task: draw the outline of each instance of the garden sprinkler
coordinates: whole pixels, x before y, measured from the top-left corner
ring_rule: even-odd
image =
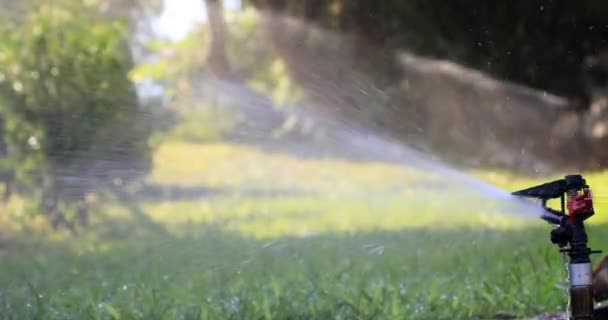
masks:
[[[584,178],[580,175],[569,175],[564,178],[511,193],[516,196],[540,199],[545,212],[541,218],[556,226],[550,233],[551,242],[559,246],[561,252],[569,256],[568,266],[569,282],[569,319],[575,320],[590,319],[608,319],[600,316],[603,311],[594,310],[594,299],[598,297],[594,293],[594,277],[596,272],[592,270],[590,255],[602,252],[592,250],[587,247],[588,238],[584,225],[584,221],[594,215],[592,196],[591,192]],[[547,207],[547,200],[558,198],[561,202],[561,209],[557,210]]]

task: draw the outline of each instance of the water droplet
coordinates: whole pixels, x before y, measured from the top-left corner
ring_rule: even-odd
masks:
[[[32,149],[36,150],[40,149],[40,147],[37,138],[33,136],[31,136],[28,140],[28,144]]]
[[[14,91],[18,92],[16,93],[21,93],[23,90],[23,84],[21,82],[17,81],[13,83],[13,87]]]
[[[384,251],[385,247],[382,245],[367,245],[363,248],[370,254],[381,255]]]
[[[234,313],[238,313],[239,312],[239,308],[240,300],[238,297],[233,297],[231,300],[231,306],[232,310]]]

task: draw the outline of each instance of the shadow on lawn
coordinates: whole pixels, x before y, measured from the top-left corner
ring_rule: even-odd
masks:
[[[224,188],[201,186],[186,186],[166,184],[144,184],[133,193],[132,197],[139,201],[173,201],[194,200],[203,199],[227,195],[237,195],[241,197],[252,198],[271,198],[291,196],[299,196],[311,193],[306,191],[293,189],[279,189],[275,190],[269,189]]]

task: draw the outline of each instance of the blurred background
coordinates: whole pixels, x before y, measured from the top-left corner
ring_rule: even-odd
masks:
[[[512,319],[565,310],[565,274],[559,252],[549,241],[549,227],[540,220],[537,207],[514,201],[509,192],[572,173],[584,173],[595,194],[596,215],[591,220],[591,247],[600,249],[608,243],[608,100],[608,3],[601,1],[520,0],[503,2],[418,0],[352,1],[340,0],[24,0],[0,0],[0,319]]]

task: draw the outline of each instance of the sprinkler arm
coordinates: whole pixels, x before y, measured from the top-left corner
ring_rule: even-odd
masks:
[[[529,188],[514,192],[511,194],[516,196],[540,199],[542,200],[542,207],[545,212],[540,218],[554,225],[560,225],[565,215],[565,203],[564,194],[567,190],[567,185],[564,178],[559,180],[553,181]],[[547,200],[561,198],[561,211],[550,208],[547,204]]]
[[[541,218],[542,219],[554,225],[558,225],[562,224],[562,221],[564,216],[563,212],[548,207],[546,203],[547,201],[545,198],[542,202],[542,206],[545,211]]]
[[[551,182],[545,183],[540,185],[517,191],[513,192],[512,191],[512,195],[524,197],[535,198],[545,200],[558,198],[563,196],[563,194],[569,189],[566,179],[560,179]],[[584,184],[584,178],[582,182]],[[580,184],[580,180],[577,184]]]
[[[572,258],[581,262],[587,261],[590,250],[586,247],[587,243],[587,235],[584,225],[584,221],[594,215],[593,203],[590,190],[584,178],[580,175],[570,175],[562,179],[553,181],[511,193],[516,196],[534,198],[542,200],[542,206],[545,211],[541,218],[546,221],[557,226],[557,228],[551,231],[551,241],[559,246],[563,250],[568,252]],[[546,204],[549,199],[561,199],[561,210],[552,209]],[[570,249],[563,249],[569,245]]]

